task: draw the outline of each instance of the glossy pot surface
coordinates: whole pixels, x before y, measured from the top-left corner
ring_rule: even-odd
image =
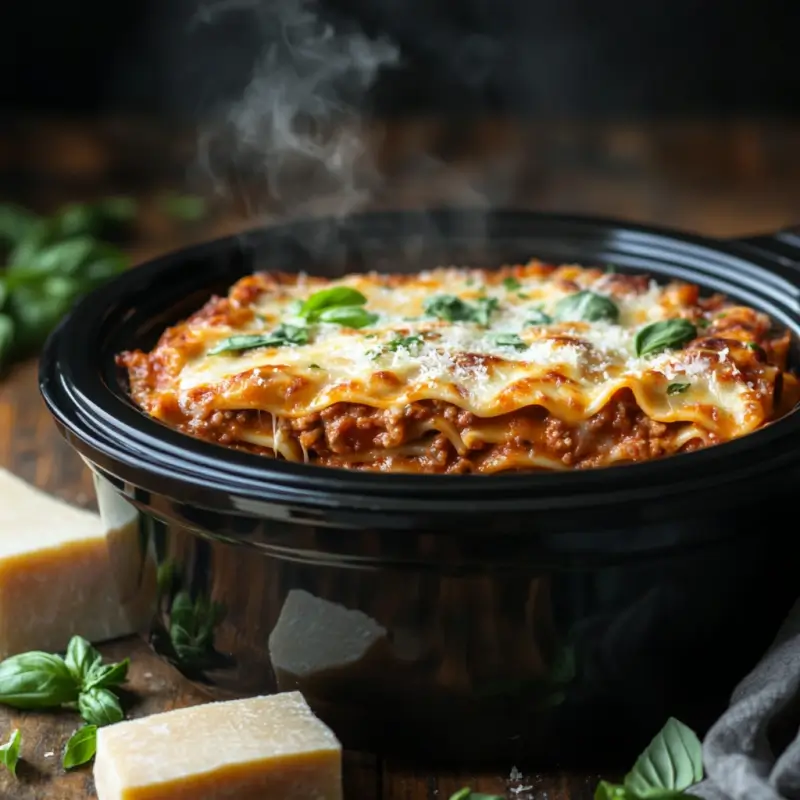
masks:
[[[60,429],[96,473],[101,513],[113,530],[112,555],[123,596],[152,599],[145,631],[156,649],[217,697],[298,688],[349,747],[403,754],[427,761],[549,765],[626,762],[672,714],[701,730],[723,709],[731,689],[762,654],[798,591],[794,571],[800,544],[773,519],[793,498],[800,475],[800,417],[797,413],[736,442],[651,463],[559,474],[480,476],[373,475],[279,462],[189,438],[147,418],[130,403],[113,355],[124,348],[152,346],[162,329],[253,269],[299,270],[332,276],[355,270],[408,271],[450,262],[486,266],[536,257],[688,279],[757,306],[800,333],[800,292],[793,236],[725,243],[605,221],[509,212],[435,211],[306,221],[204,245],[132,270],[79,304],[51,337],[41,360],[41,389]]]

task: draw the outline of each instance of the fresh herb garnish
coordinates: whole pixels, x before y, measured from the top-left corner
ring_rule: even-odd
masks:
[[[336,324],[349,328],[358,329],[374,324],[378,320],[378,315],[367,311],[362,306],[341,306],[328,308],[324,310],[319,314],[318,321],[323,323]]]
[[[16,769],[19,757],[21,742],[21,734],[18,728],[11,733],[9,740],[4,744],[0,746],[0,761],[15,778],[16,776]]]
[[[423,306],[426,314],[450,322],[474,322],[485,327],[489,325],[491,315],[495,312],[499,305],[497,298],[489,297],[481,297],[477,299],[474,305],[469,303],[454,295],[436,295],[426,300]]]
[[[543,311],[539,309],[533,309],[528,312],[529,317],[525,324],[527,326],[536,326],[549,324],[553,321],[551,317]]]
[[[617,322],[619,318],[619,310],[615,303],[605,296],[587,290],[583,290],[567,296],[558,301],[554,309],[554,318],[560,321],[585,321],[589,322],[600,321]]]
[[[469,787],[465,787],[452,794],[449,800],[505,800],[505,796],[494,794],[488,794],[480,792],[474,792]]]
[[[766,358],[766,353],[764,349],[758,344],[754,342],[747,342],[746,345],[747,349],[753,351],[760,357],[764,359]]]
[[[701,317],[696,320],[697,327],[701,329],[705,329],[709,327],[710,321],[703,317]]]
[[[670,383],[667,387],[666,391],[667,395],[674,395],[681,394],[687,391],[690,387],[690,383],[679,383]]]
[[[309,363],[309,368],[312,369],[318,370],[322,369],[321,366],[315,363],[311,363],[310,365]]]
[[[519,280],[514,277],[508,277],[503,280],[503,287],[509,291],[513,291],[521,288],[521,284]]]
[[[635,351],[637,356],[642,356],[656,353],[666,349],[678,348],[695,338],[697,333],[695,326],[688,320],[681,318],[675,318],[648,324],[637,332],[634,342]]]
[[[118,722],[124,718],[124,714],[118,699],[108,688],[95,687],[81,693],[78,700],[78,709],[81,716],[87,723],[100,727]]]
[[[385,346],[389,351],[396,352],[400,347],[415,352],[424,344],[424,340],[422,336],[418,334],[413,334],[406,336],[398,336],[389,341]]]
[[[52,708],[77,701],[80,688],[80,684],[60,656],[38,651],[33,651],[6,658],[0,665],[0,703],[22,710]]]
[[[695,733],[675,718],[671,718],[638,758],[633,768],[625,777],[622,785],[603,781],[598,785],[595,795],[595,800],[666,800],[670,798],[694,798],[684,791],[703,779],[702,745]]]
[[[97,725],[85,725],[77,730],[68,740],[62,762],[65,769],[69,770],[87,763],[93,758],[96,752]]]
[[[261,347],[280,347],[290,345],[300,345],[307,344],[309,340],[308,328],[284,324],[280,324],[273,332],[258,334],[235,335],[222,340],[209,351],[209,355],[231,352],[238,352]]]
[[[501,347],[509,347],[519,351],[527,349],[528,345],[516,334],[512,333],[497,333],[491,337],[494,344]]]

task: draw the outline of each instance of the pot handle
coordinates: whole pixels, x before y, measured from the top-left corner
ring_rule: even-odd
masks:
[[[800,225],[782,229],[774,233],[733,239],[734,243],[767,255],[773,258],[777,257],[784,263],[791,266],[800,267]]]

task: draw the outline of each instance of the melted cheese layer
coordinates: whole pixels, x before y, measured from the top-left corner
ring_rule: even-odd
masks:
[[[776,334],[767,316],[717,296],[701,299],[697,286],[677,282],[662,287],[644,276],[618,275],[571,265],[555,267],[533,262],[492,271],[445,268],[409,275],[358,274],[331,281],[305,276],[255,274],[234,284],[227,298],[215,298],[190,319],[166,331],[152,353],[126,353],[119,360],[129,369],[133,398],[145,411],[188,432],[206,436],[215,413],[253,411],[266,414],[256,429],[231,430],[231,416],[224,417],[230,435],[215,438],[224,443],[244,442],[294,460],[309,460],[306,444],[287,438],[275,421],[301,420],[341,404],[400,411],[417,403],[444,402],[484,420],[536,407],[573,427],[592,419],[618,398],[629,395],[650,421],[683,426],[673,432],[676,449],[682,441],[713,443],[749,433],[792,407],[798,398],[797,380],[786,371],[787,333]],[[297,308],[318,290],[344,286],[362,293],[369,323],[359,329],[301,318]],[[637,354],[637,335],[649,323],[686,319],[695,326],[695,337],[652,353]],[[268,334],[285,324],[304,328],[308,342],[212,354],[230,336]],[[597,319],[559,314],[560,302],[585,290],[614,305],[616,318]],[[443,295],[454,296],[472,308],[490,308],[483,317],[453,320],[426,311],[426,304]],[[461,454],[472,447],[460,431],[439,423],[437,428]],[[540,465],[553,455],[529,451],[519,464]]]

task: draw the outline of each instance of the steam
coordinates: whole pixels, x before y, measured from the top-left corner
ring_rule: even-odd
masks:
[[[211,123],[201,132],[199,153],[204,170],[212,179],[217,192],[242,198],[251,214],[297,215],[331,203],[337,214],[344,216],[363,205],[380,184],[380,177],[361,114],[381,70],[400,64],[399,49],[384,38],[370,39],[363,31],[340,20],[337,25],[322,16],[314,0],[227,0],[201,8],[193,22],[194,26],[216,25],[224,14],[246,14],[265,46],[252,71],[252,76],[241,97],[226,108],[219,109]]]

